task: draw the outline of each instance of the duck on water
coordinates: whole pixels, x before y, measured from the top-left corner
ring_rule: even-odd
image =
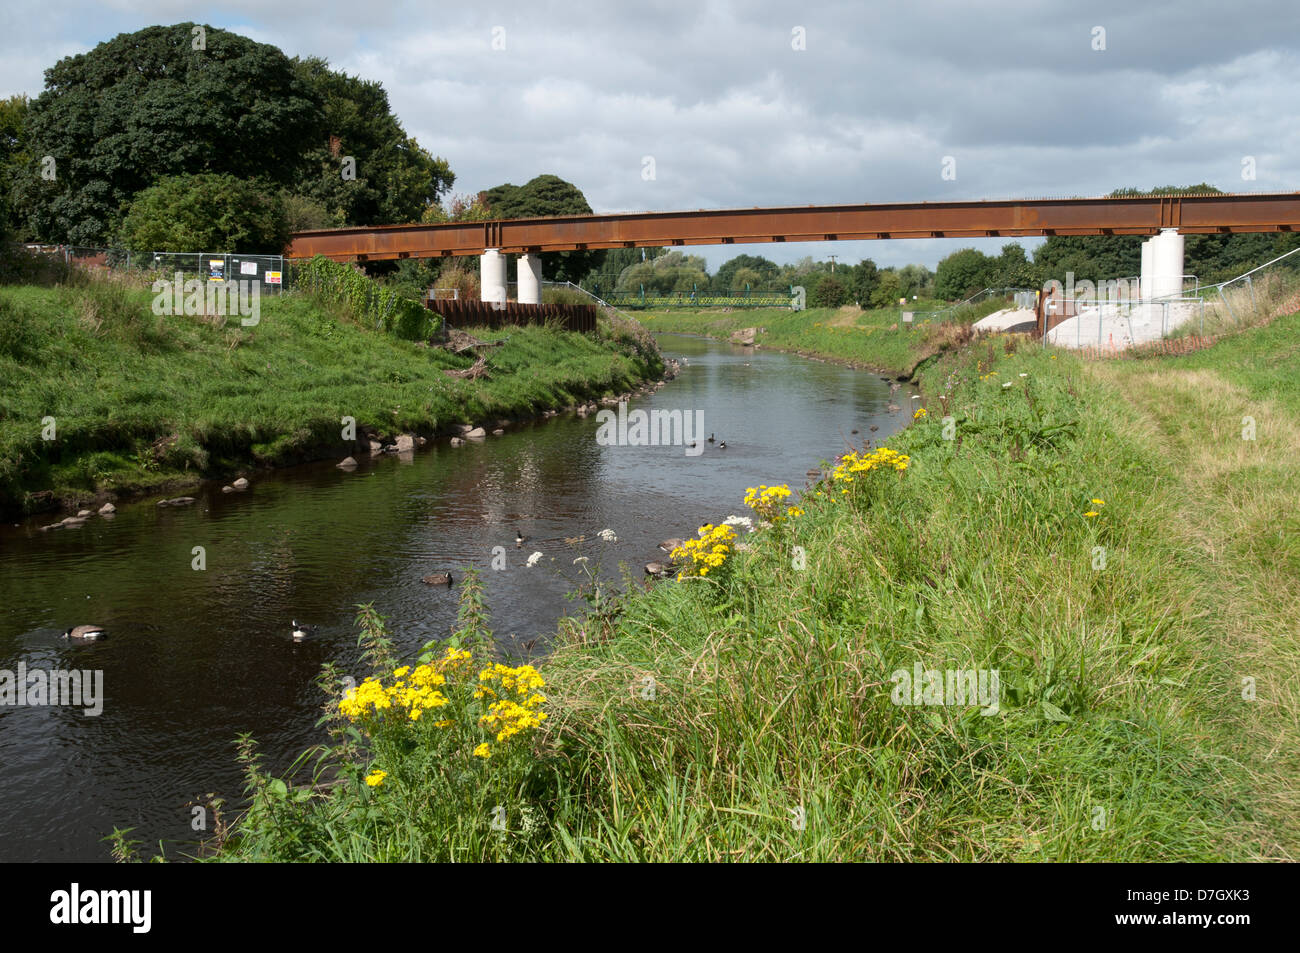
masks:
[[[84,624],[70,628],[63,633],[62,638],[75,642],[85,642],[101,640],[107,637],[106,631],[103,626]]]

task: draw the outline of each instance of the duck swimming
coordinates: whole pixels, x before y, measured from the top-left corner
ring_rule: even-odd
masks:
[[[292,622],[292,631],[291,629],[292,638],[296,641],[301,641],[315,633],[317,627],[301,624],[295,618]]]
[[[433,586],[452,586],[454,581],[450,572],[445,573],[435,573],[422,577],[422,581],[427,584]]]
[[[106,637],[106,631],[102,626],[94,625],[78,625],[65,631],[61,637],[78,642],[99,640]]]

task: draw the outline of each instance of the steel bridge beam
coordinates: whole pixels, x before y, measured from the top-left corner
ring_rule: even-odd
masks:
[[[445,224],[360,227],[295,233],[285,255],[297,259],[322,255],[335,260],[376,260],[479,255],[489,248],[515,254],[624,247],[748,244],[776,242],[1065,235],[1153,235],[1163,228],[1176,228],[1183,234],[1290,231],[1300,229],[1300,193],[1240,194],[909,203],[631,213]]]

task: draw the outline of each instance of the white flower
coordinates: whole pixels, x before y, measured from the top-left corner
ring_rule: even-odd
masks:
[[[1002,384],[1002,388],[1004,389],[1008,388],[1012,386],[1012,382],[1007,381]]]
[[[918,395],[914,395],[910,398],[913,400],[919,400],[922,398]]]
[[[744,527],[750,532],[754,531],[753,520],[749,517],[732,515],[723,521],[723,525],[740,526]]]
[[[1028,374],[1026,373],[1020,373],[1019,376],[1023,378],[1028,376]]]
[[[573,560],[573,564],[583,563],[588,561],[588,557],[584,556],[580,556]]]
[[[608,528],[600,531],[598,535],[604,540],[608,542],[617,542],[618,539],[613,530]]]
[[[538,561],[542,558],[543,552],[537,551],[530,555],[526,562],[526,566],[529,567],[535,566]]]

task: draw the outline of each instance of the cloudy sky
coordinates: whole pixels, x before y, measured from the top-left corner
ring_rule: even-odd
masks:
[[[639,0],[635,3],[485,2],[448,4],[381,0],[232,0],[222,3],[0,0],[0,95],[41,92],[45,67],[114,36],[154,24],[193,21],[229,29],[296,55],[323,55],[336,68],[383,82],[401,123],[430,151],[449,160],[462,193],[553,172],[581,187],[596,212],[1101,194],[1117,187],[1207,182],[1227,191],[1300,190],[1300,125],[1294,120],[1300,86],[1300,5],[1293,2],[1020,2],[796,3]],[[995,252],[1003,239],[866,242],[696,249],[714,265],[743,250],[785,261],[808,255],[930,265],[965,244]]]

